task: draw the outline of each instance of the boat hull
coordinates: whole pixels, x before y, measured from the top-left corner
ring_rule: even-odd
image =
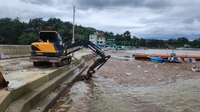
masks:
[[[152,62],[160,62],[160,63],[164,61],[163,58],[162,58],[155,56],[151,56],[149,57]]]

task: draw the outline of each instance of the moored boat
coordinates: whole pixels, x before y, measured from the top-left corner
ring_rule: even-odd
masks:
[[[157,56],[149,56],[150,60],[154,62],[163,62],[163,58],[161,58]]]
[[[185,63],[186,62],[190,62],[195,63],[197,61],[193,58],[184,58]]]
[[[182,61],[179,56],[178,58],[175,53],[171,53],[169,57],[168,58],[169,62],[176,63],[180,63]]]

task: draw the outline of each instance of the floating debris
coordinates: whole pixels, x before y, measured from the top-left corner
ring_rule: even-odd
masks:
[[[132,73],[126,73],[126,76],[128,76],[132,75]]]
[[[200,72],[200,66],[194,66],[190,69],[195,72]]]

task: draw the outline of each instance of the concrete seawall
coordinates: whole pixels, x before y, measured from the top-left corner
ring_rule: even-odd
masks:
[[[0,45],[0,52],[1,56],[0,54],[0,59],[10,58],[19,57],[29,56],[30,54],[30,45]]]
[[[22,112],[32,111],[36,112],[43,111],[47,111],[48,108],[52,106],[59,97],[66,89],[68,87],[74,83],[75,81],[75,77],[81,73],[87,66],[87,60],[93,57],[93,55],[91,54],[86,54],[82,51],[79,55],[75,55],[77,56],[78,60],[74,61],[69,65],[67,65],[49,73],[43,74],[35,74],[38,76],[42,75],[40,76],[42,77],[34,78],[29,78],[25,80],[27,78],[23,77],[23,81],[27,82],[25,84],[15,88],[9,89],[9,87],[5,89],[0,90],[1,97],[0,104],[0,111],[2,112],[7,111],[5,112],[24,111]],[[55,93],[53,90],[58,86],[64,88],[59,92]],[[15,76],[16,75],[20,75],[22,74],[16,72]],[[81,57],[79,58],[78,58],[80,55]]]

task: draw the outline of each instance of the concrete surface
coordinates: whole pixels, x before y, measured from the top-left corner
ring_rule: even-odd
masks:
[[[28,45],[0,45],[0,50],[1,56],[0,54],[0,59],[11,58],[20,57],[29,56],[30,54],[30,47],[32,46]]]
[[[9,87],[4,88],[0,90],[0,112],[26,112],[31,110],[32,112],[43,111],[47,110],[48,108],[52,106],[61,93],[68,87],[73,84],[75,77],[81,73],[87,66],[87,60],[93,57],[92,53],[91,55],[91,50],[82,50],[73,54],[76,60],[75,60],[69,65],[55,69],[50,69],[43,71],[34,71],[21,70],[15,71],[8,74],[4,75],[5,79],[10,82],[8,86]],[[59,91],[55,92],[54,89],[58,87],[60,87],[64,88]],[[0,60],[0,62],[1,62],[6,60]]]

